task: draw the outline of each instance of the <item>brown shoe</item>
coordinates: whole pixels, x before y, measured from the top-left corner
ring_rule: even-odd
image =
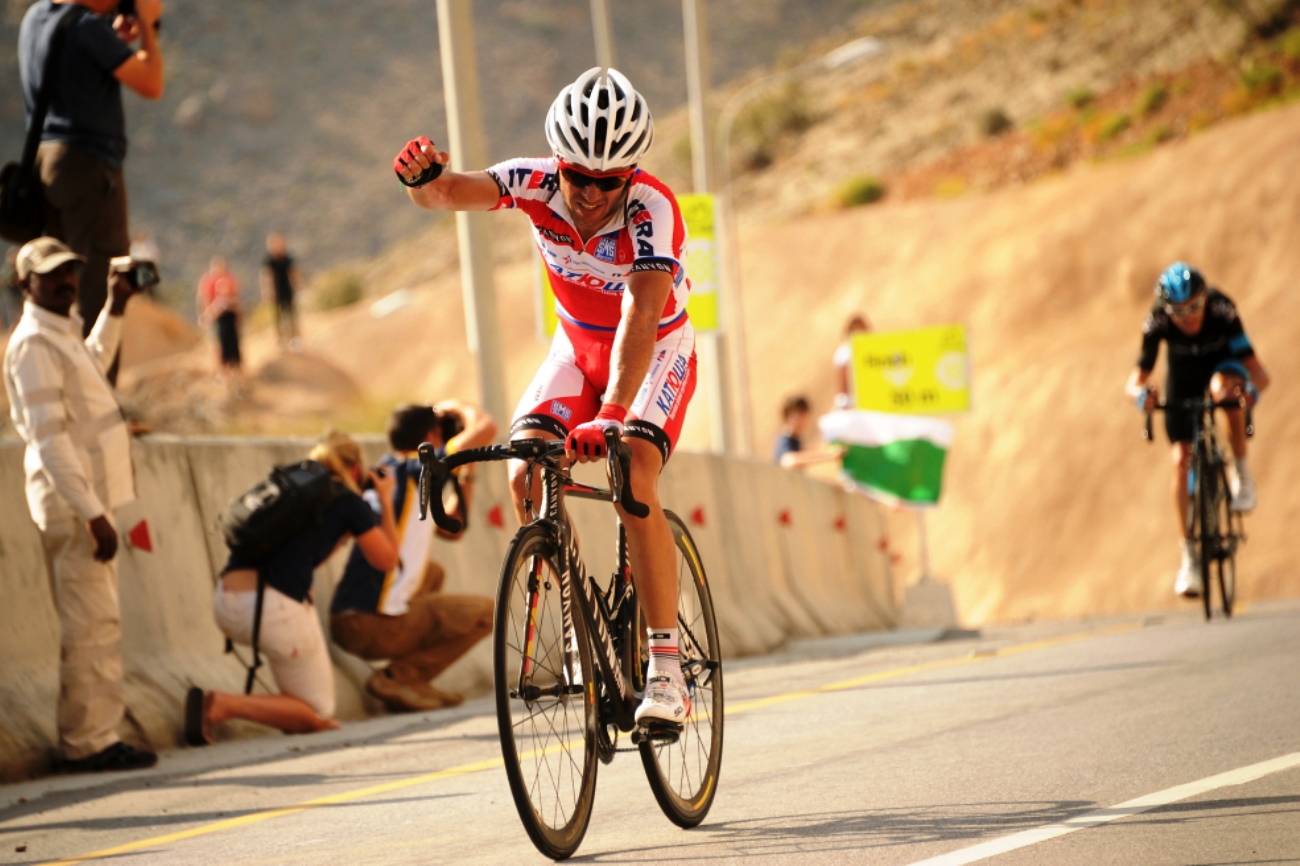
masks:
[[[409,684],[394,679],[387,669],[376,671],[368,680],[365,688],[368,693],[382,702],[389,711],[397,713],[429,711],[457,705],[463,701],[463,697],[440,691],[426,684]]]

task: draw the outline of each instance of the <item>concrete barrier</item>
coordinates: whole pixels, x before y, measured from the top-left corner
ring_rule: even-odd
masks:
[[[662,475],[661,501],[685,521],[701,553],[717,612],[726,658],[769,652],[791,638],[893,627],[898,616],[888,559],[880,547],[884,524],[876,505],[838,488],[758,462],[684,453],[676,455]],[[229,500],[264,476],[272,465],[302,458],[310,447],[309,439],[184,438],[153,436],[133,443],[139,499],[119,512],[117,522],[124,535],[139,522],[147,524],[152,550],[124,545],[119,561],[129,728],[122,733],[165,748],[180,743],[183,692],[191,685],[239,691],[245,668],[223,651],[224,639],[212,620],[211,594],[228,555],[215,521]],[[6,603],[0,613],[0,655],[6,662],[0,677],[0,779],[11,780],[46,771],[55,741],[54,708],[57,691],[58,627],[38,536],[25,507],[21,443],[0,445],[0,588]],[[447,569],[445,592],[494,595],[502,559],[516,528],[504,463],[480,465],[469,530],[461,541],[435,540],[430,555]],[[588,570],[603,586],[614,568],[615,521],[608,505],[577,500],[570,502]],[[361,690],[372,666],[332,646],[340,718],[354,719],[380,710]],[[486,690],[491,684],[491,642],[485,641],[437,680],[440,688],[471,693]],[[328,635],[328,604],[348,553],[345,548],[317,571],[313,594]],[[384,442],[375,436],[362,441],[368,458],[378,458]],[[598,467],[583,467],[578,475],[591,483],[604,483]],[[242,733],[265,731],[247,724]]]

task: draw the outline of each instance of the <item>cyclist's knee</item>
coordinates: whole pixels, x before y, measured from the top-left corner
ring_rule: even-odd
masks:
[[[1217,372],[1212,378],[1210,384],[1211,394],[1216,401],[1226,400],[1239,395],[1244,385],[1244,381],[1239,375],[1223,372]]]

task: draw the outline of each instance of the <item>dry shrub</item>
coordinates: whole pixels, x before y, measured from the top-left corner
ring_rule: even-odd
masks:
[[[341,268],[328,271],[320,275],[313,283],[312,293],[316,308],[323,311],[349,306],[360,301],[364,295],[364,282],[358,274],[346,268]]]
[[[847,208],[875,203],[883,198],[887,189],[880,179],[872,175],[858,175],[848,179],[837,188],[834,195],[836,202],[841,206]]]

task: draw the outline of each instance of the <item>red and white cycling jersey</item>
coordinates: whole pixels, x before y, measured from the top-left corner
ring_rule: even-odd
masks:
[[[636,271],[655,270],[671,273],[675,284],[659,322],[659,339],[685,324],[689,284],[681,259],[687,232],[673,192],[655,177],[639,169],[631,178],[625,210],[618,212],[604,228],[583,245],[560,192],[557,158],[515,158],[486,169],[498,184],[500,197],[495,209],[516,208],[528,215],[549,275],[562,325],[576,348],[593,341],[612,342],[621,317],[627,280]]]

